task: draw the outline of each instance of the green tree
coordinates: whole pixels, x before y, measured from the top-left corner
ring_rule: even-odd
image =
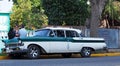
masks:
[[[105,5],[105,10],[103,11],[103,15],[102,16],[104,16],[106,14],[108,14],[110,19],[115,20],[120,20],[120,5],[119,7],[120,3],[120,0],[109,0],[106,6]]]
[[[47,18],[45,14],[44,16],[44,10],[42,8],[41,4],[41,0],[13,0],[14,2],[13,11],[11,15],[11,25],[13,26],[17,24],[20,25],[21,24],[25,24],[26,26],[26,28],[31,29],[35,28],[39,28],[43,25],[45,24],[46,26],[47,22]]]
[[[32,21],[33,22],[32,25],[33,23],[36,28],[41,28],[39,27],[47,25],[48,21],[47,17],[44,13],[44,9],[43,11],[41,0],[31,0],[32,4],[31,2],[32,6],[32,10],[31,8],[32,13],[32,17],[31,15]]]
[[[48,24],[51,25],[76,25],[76,26],[80,25],[84,25],[86,19],[89,15],[89,13],[88,9],[87,0],[42,0],[43,4],[43,7],[45,11],[45,13],[48,17],[48,22],[49,20]]]
[[[30,20],[31,10],[31,4],[30,0],[17,0],[17,2],[15,2],[13,7],[13,11],[11,15],[11,25],[13,25],[13,26],[17,24],[20,25],[20,24],[24,24],[28,23],[28,20]]]

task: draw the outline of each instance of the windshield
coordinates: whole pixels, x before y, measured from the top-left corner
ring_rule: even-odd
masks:
[[[41,37],[48,37],[49,35],[50,30],[48,29],[42,29],[44,30],[39,30],[35,31],[34,36]]]

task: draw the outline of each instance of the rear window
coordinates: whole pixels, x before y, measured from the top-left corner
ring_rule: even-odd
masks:
[[[66,32],[66,37],[79,37],[79,35],[76,31],[72,31],[68,30]]]

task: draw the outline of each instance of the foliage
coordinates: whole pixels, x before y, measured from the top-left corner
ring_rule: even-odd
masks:
[[[80,25],[84,25],[85,23],[86,18],[88,18],[90,14],[90,10],[88,10],[89,6],[87,5],[87,1],[89,0],[12,0],[14,1],[13,12],[11,14],[11,25],[14,26],[17,24],[19,25],[23,23],[25,24],[28,29],[39,28],[42,26],[47,25],[47,23],[50,25],[74,25],[78,26]],[[108,14],[109,14],[110,18],[118,20],[120,20],[120,9],[119,4],[120,6],[120,0],[108,0],[109,2],[107,4],[103,13],[103,15]]]
[[[76,25],[76,26],[80,25],[84,25],[86,19],[89,15],[89,13],[88,9],[87,0],[42,0],[43,4],[43,7],[45,11],[45,13],[48,17],[48,22],[49,20],[48,24],[51,25]]]
[[[108,14],[109,16],[109,18],[117,20],[120,20],[120,5],[119,7],[120,3],[120,0],[109,0],[105,8],[105,12],[104,10],[103,15]]]
[[[115,1],[113,2],[114,10],[115,10],[113,14],[115,15],[113,15],[114,17],[113,18],[117,19],[115,20],[120,20],[120,0],[119,1]]]
[[[11,15],[11,25],[13,26],[23,24],[27,25],[26,26],[26,28],[31,29],[36,28],[40,28],[42,25],[47,23],[47,17],[44,15],[43,10],[41,7],[43,7],[41,5],[41,1],[39,0],[13,0],[14,2],[13,11]]]

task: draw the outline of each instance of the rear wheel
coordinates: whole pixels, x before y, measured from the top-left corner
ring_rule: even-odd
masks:
[[[70,53],[65,53],[61,55],[65,58],[68,58],[72,56],[72,54]]]
[[[33,59],[37,59],[39,57],[40,53],[40,48],[38,46],[34,45],[30,45],[28,48],[29,52],[28,50],[27,56],[28,58]]]
[[[91,51],[92,53],[91,48],[85,47],[83,49],[82,47],[81,53],[80,53],[82,57],[90,57],[91,55]]]

